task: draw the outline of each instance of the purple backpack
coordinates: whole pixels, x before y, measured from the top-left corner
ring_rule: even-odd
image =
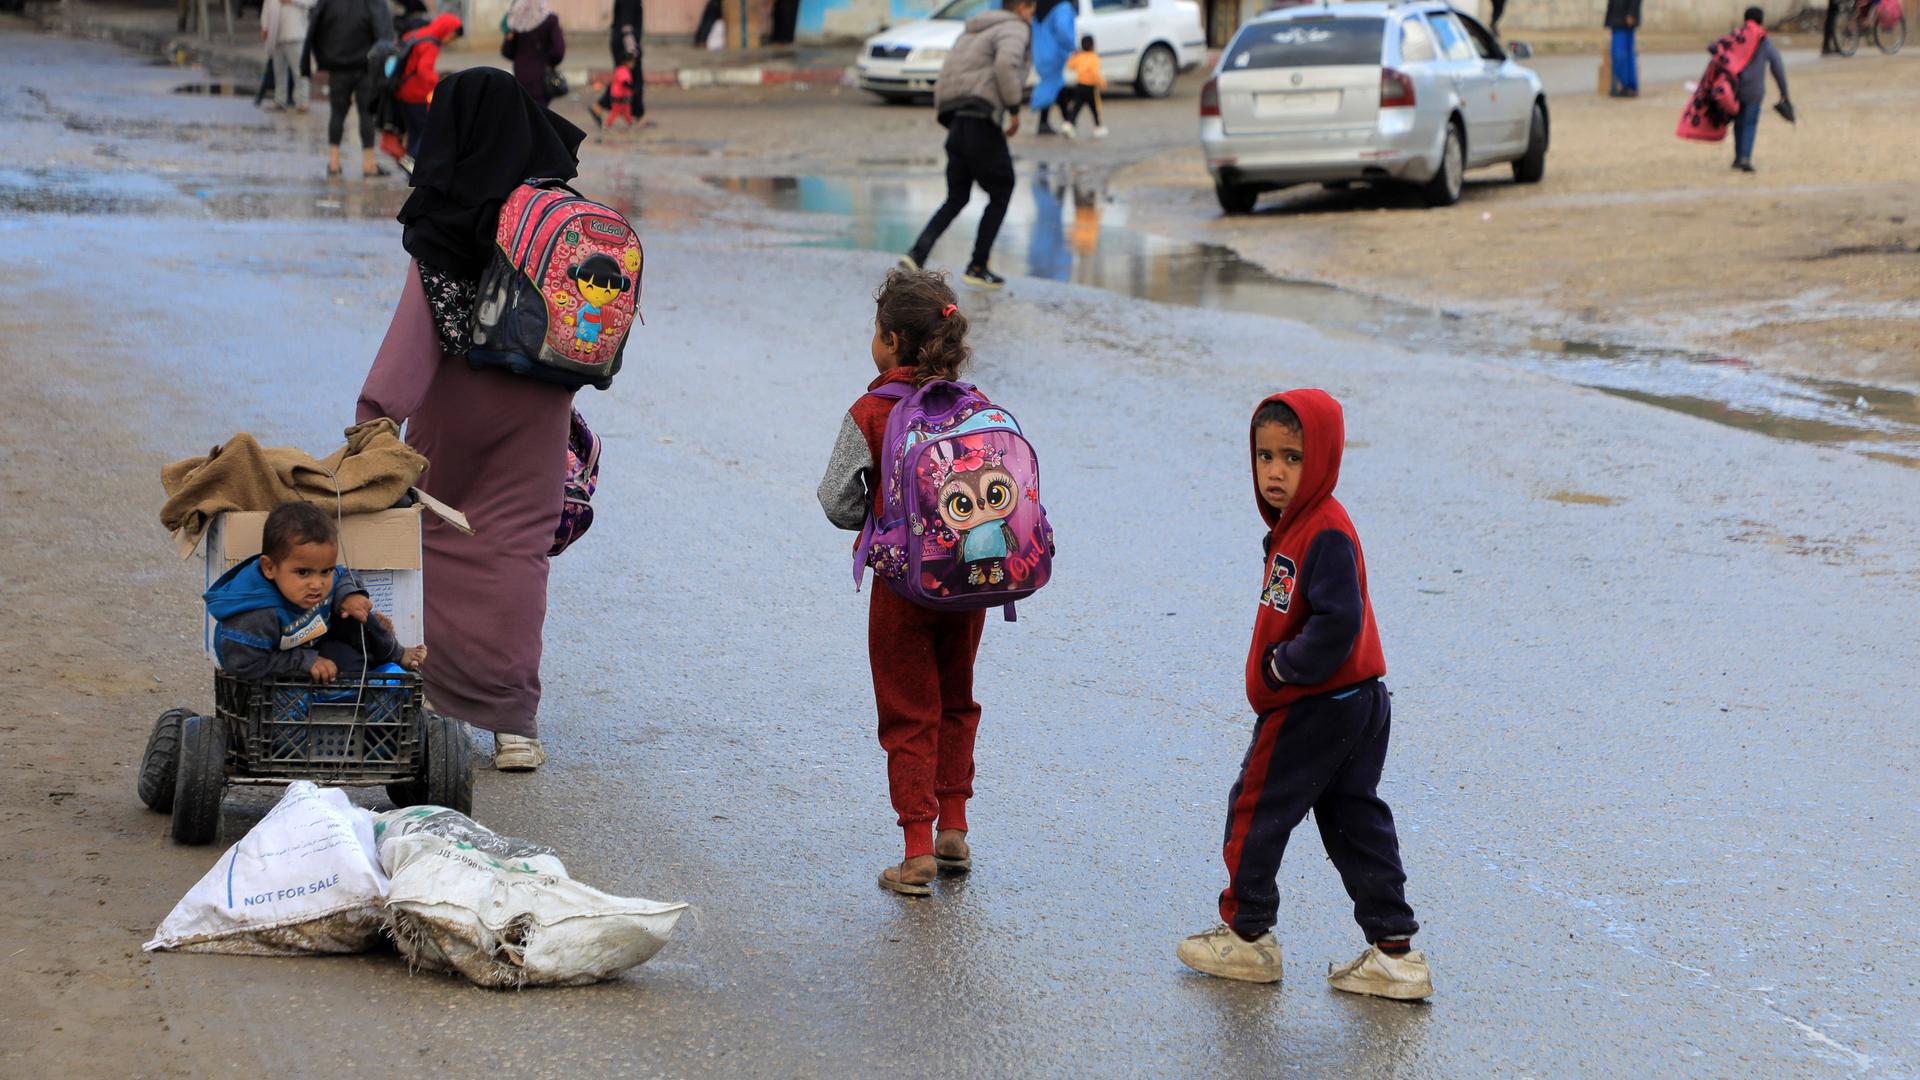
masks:
[[[594,514],[591,499],[597,486],[601,440],[587,425],[583,417],[576,408],[571,415],[567,452],[568,472],[564,483],[562,516],[556,529],[554,541],[548,553],[549,557],[557,556],[580,538],[591,526]]]
[[[935,610],[970,610],[1004,606],[1008,622],[1015,619],[1014,603],[1047,584],[1055,540],[1039,498],[1037,457],[1012,414],[988,401],[970,384],[935,380],[917,388],[904,383],[887,383],[870,393],[899,401],[888,418],[879,466],[880,519],[869,516],[854,552],[853,575],[857,589],[867,565],[905,599]]]

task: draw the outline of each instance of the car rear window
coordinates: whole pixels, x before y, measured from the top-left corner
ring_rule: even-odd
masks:
[[[1223,65],[1221,71],[1314,66],[1377,64],[1381,61],[1384,20],[1380,18],[1339,17],[1293,20],[1249,26],[1239,35]]]

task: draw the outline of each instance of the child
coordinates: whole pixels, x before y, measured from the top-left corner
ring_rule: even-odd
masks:
[[[1224,847],[1230,882],[1218,901],[1224,925],[1182,941],[1178,959],[1205,974],[1252,982],[1277,982],[1282,974],[1280,950],[1270,931],[1277,914],[1276,876],[1290,833],[1312,809],[1328,856],[1340,873],[1370,947],[1356,960],[1328,974],[1338,990],[1405,1000],[1429,997],[1433,990],[1425,957],[1409,945],[1418,925],[1404,897],[1404,879],[1391,812],[1376,793],[1388,743],[1390,696],[1381,679],[1386,669],[1369,599],[1364,558],[1352,522],[1334,495],[1345,437],[1342,411],[1336,400],[1318,389],[1300,389],[1269,397],[1252,416],[1252,471],[1258,506],[1269,525],[1262,592],[1246,669],[1247,697],[1258,715],[1253,740],[1232,790]]]
[[[393,95],[402,115],[405,132],[406,169],[410,173],[425,133],[430,103],[439,79],[437,68],[441,46],[452,41],[462,30],[462,22],[457,14],[443,13],[436,16],[423,27],[408,34],[404,41],[412,46],[405,56],[405,69]]]
[[[320,683],[330,682],[344,670],[350,674],[388,662],[417,671],[428,653],[424,645],[403,649],[392,636],[390,620],[372,612],[371,600],[354,574],[338,564],[338,531],[334,520],[314,504],[295,501],[276,506],[263,525],[262,552],[224,574],[203,596],[208,611],[218,622],[216,652],[223,671],[246,680],[305,674]]]
[[[607,122],[607,126],[624,119],[630,127],[636,122],[632,109],[633,101],[634,73],[630,65],[620,65],[615,69],[611,87],[611,112]]]
[[[1097,138],[1107,137],[1108,129],[1103,125],[1100,104],[1100,93],[1107,88],[1093,36],[1087,35],[1080,38],[1080,49],[1069,57],[1066,67],[1075,74],[1076,84],[1066,89],[1062,102],[1064,121],[1062,132],[1070,138],[1075,136],[1075,121],[1083,105],[1091,109],[1094,124],[1093,135]]]
[[[890,795],[906,840],[904,860],[881,871],[880,887],[909,896],[928,896],[937,873],[968,873],[971,867],[965,808],[972,792],[974,738],[981,711],[972,694],[974,660],[985,620],[982,610],[940,612],[916,605],[877,581],[871,588],[868,647],[879,720],[879,740],[887,755]],[[971,356],[965,340],[968,324],[942,274],[898,268],[889,273],[876,295],[877,309],[870,354],[879,373],[867,389],[897,382],[919,384],[938,379],[954,380]],[[867,395],[857,400],[846,414],[818,495],[829,522],[842,529],[861,530],[869,513],[879,514],[878,461],[893,400]]]

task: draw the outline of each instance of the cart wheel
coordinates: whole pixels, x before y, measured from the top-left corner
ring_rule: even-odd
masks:
[[[217,834],[226,778],[227,735],[225,724],[217,717],[191,715],[181,717],[177,774],[172,806],[172,834],[177,843],[198,845],[211,842]]]
[[[458,719],[427,711],[424,716],[423,760],[418,778],[405,782],[388,784],[385,789],[397,808],[418,805],[443,806],[468,815],[472,812],[473,768],[470,737],[465,724]]]
[[[138,796],[152,810],[164,813],[170,812],[173,806],[178,762],[181,722],[192,710],[176,708],[165,711],[155,722],[146,745],[137,782]]]

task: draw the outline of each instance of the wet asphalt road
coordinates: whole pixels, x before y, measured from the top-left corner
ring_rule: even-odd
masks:
[[[1920,472],[1767,438],[1405,343],[1356,344],[1290,321],[1167,307],[1024,278],[1002,295],[962,298],[979,329],[977,379],[1034,433],[1060,550],[1054,583],[983,644],[975,875],[917,903],[878,891],[872,877],[897,851],[866,679],[864,605],[847,578],[847,539],[822,521],[812,493],[842,411],[864,385],[876,254],[766,246],[766,232],[647,226],[646,317],[615,390],[579,401],[607,443],[596,530],[555,566],[542,723],[552,760],[533,777],[482,774],[475,815],[495,828],[555,845],[583,881],[698,908],[660,958],[619,982],[590,989],[498,995],[407,972],[390,957],[320,961],[159,956],[151,976],[171,1016],[207,1025],[193,1060],[206,1075],[398,1070],[428,1059],[506,1075],[811,1075],[1898,1076],[1920,1071],[1907,933],[1915,908]],[[146,469],[248,428],[268,441],[331,447],[386,323],[405,265],[385,191],[309,181],[316,139],[261,121],[244,103],[156,96],[164,79],[109,51],[0,32],[1,267],[37,280],[10,301],[50,312],[40,332],[3,350],[14,365],[66,339],[59,307],[115,267],[114,316],[139,331],[100,343],[132,397],[148,387]],[[1266,989],[1194,977],[1171,957],[1175,940],[1212,922],[1223,799],[1250,729],[1239,674],[1258,585],[1259,521],[1246,483],[1244,416],[1271,389],[1321,384],[1346,401],[1351,442],[1341,491],[1364,536],[1397,710],[1387,781],[1439,994],[1413,1007],[1333,995],[1318,974],[1362,945],[1311,829],[1299,837],[1282,872],[1286,982]],[[177,608],[183,640],[197,631],[196,571],[173,564],[145,508],[133,509],[123,535],[89,540],[148,562],[157,603]],[[186,890],[213,852],[166,848],[162,870]],[[257,792],[229,799],[229,840],[267,804]],[[81,70],[114,72],[112,90],[72,90]]]

